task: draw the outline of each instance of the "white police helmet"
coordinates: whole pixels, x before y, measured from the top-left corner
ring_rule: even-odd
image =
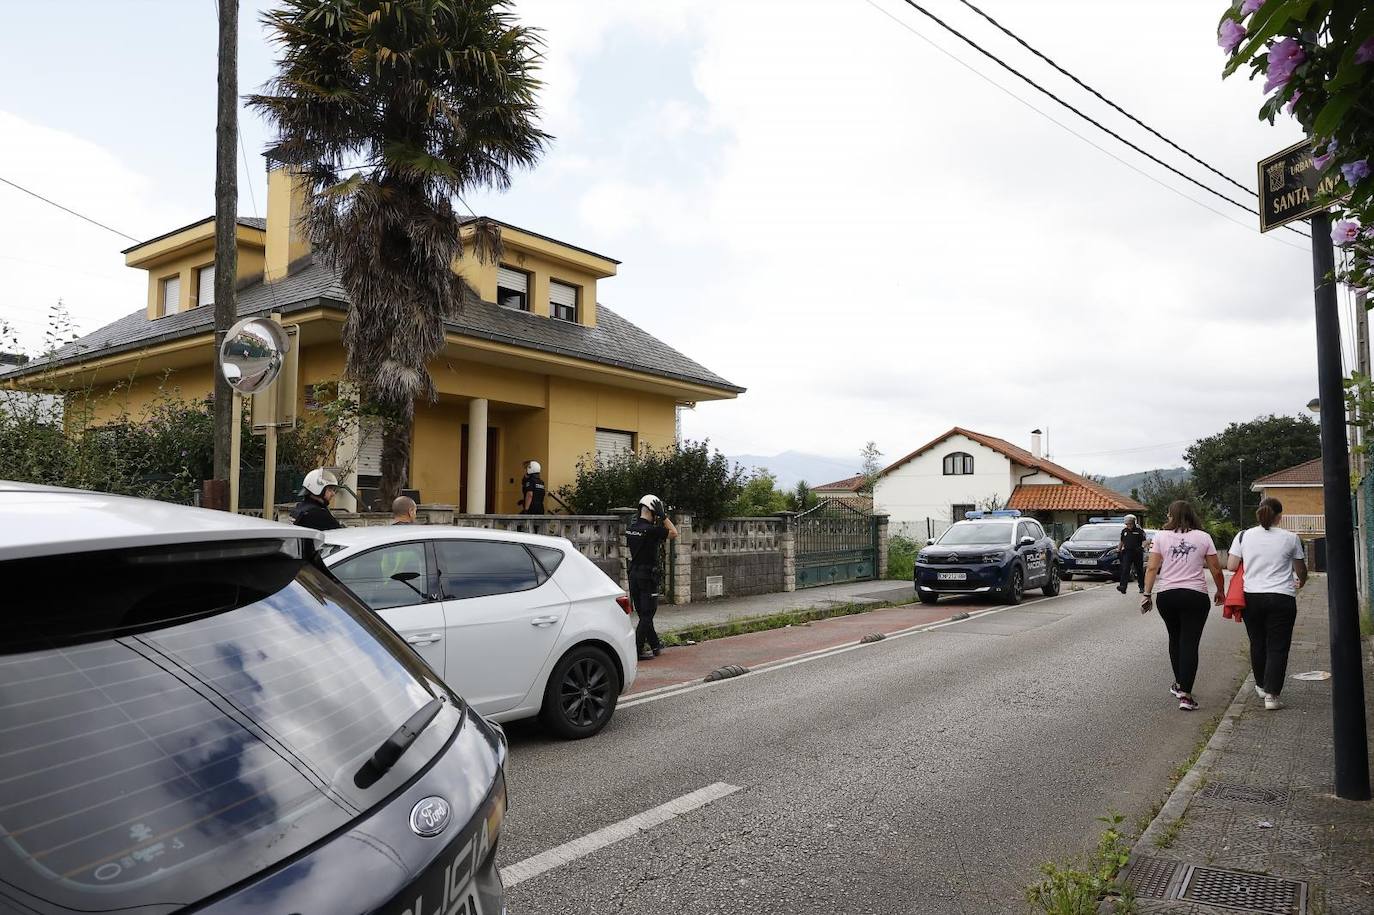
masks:
[[[664,514],[663,502],[656,496],[651,494],[647,494],[641,498],[639,504],[641,508],[646,508],[657,514]]]
[[[1136,523],[1138,519],[1134,514],[1127,514],[1124,519],[1126,522]]]
[[[305,477],[302,484],[303,492],[318,496],[323,494],[327,487],[339,487],[340,483],[336,475],[331,471],[325,468],[318,468],[309,472]]]
[[[527,469],[529,474],[539,474],[542,469],[541,464],[537,461],[532,460],[527,462]]]

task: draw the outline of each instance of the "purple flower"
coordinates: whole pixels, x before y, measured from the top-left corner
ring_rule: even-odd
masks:
[[[1363,42],[1357,49],[1353,59],[1355,64],[1359,65],[1374,62],[1374,37],[1370,37]]]
[[[1265,0],[1244,0],[1241,6],[1240,11],[1241,15],[1248,15],[1257,11],[1264,5]]]
[[[1357,183],[1370,175],[1371,171],[1367,158],[1344,164],[1340,168],[1343,176],[1347,184],[1353,188]]]
[[[1235,20],[1228,18],[1221,23],[1218,35],[1218,44],[1228,53],[1234,53],[1246,36],[1246,28]]]
[[[1360,225],[1352,220],[1340,220],[1333,226],[1331,237],[1334,244],[1340,247],[1345,247],[1355,242],[1360,237]]]
[[[1288,103],[1285,110],[1289,115],[1293,114],[1296,105],[1302,96],[1302,92],[1299,90],[1295,90]]]
[[[1295,70],[1306,61],[1305,53],[1297,39],[1286,38],[1272,46],[1269,53],[1267,69],[1268,77],[1262,91],[1267,93],[1273,90],[1285,87],[1291,79]]]
[[[1325,154],[1314,153],[1313,160],[1314,167],[1319,171],[1324,171],[1332,162],[1336,154],[1337,148],[1334,140],[1328,144]]]

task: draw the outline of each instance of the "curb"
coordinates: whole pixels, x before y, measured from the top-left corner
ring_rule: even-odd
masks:
[[[1160,811],[1134,844],[1131,853],[1131,864],[1140,856],[1157,852],[1153,841],[1175,821],[1182,819],[1193,797],[1202,786],[1203,779],[1230,740],[1234,721],[1242,714],[1247,697],[1254,689],[1253,673],[1248,672],[1237,693],[1196,762],[1176,786]]]

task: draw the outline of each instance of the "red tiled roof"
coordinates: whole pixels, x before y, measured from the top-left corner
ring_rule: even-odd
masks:
[[[881,472],[880,476],[884,476],[954,435],[962,435],[1004,455],[1015,463],[1047,473],[1064,481],[1068,485],[1038,484],[1017,486],[1008,508],[1022,508],[1015,503],[1016,493],[1024,489],[1082,489],[1085,493],[1083,497],[1097,500],[1092,506],[1081,510],[1116,510],[1138,512],[1146,511],[1144,505],[1052,462],[1035,456],[1031,453],[1005,440],[959,427],[955,427],[890,465]],[[1066,505],[1065,510],[1080,510]],[[1035,506],[1034,510],[1052,510]]]
[[[812,488],[812,492],[831,491],[857,492],[864,482],[864,474],[857,474],[849,478],[818,486]]]
[[[1117,494],[1110,498],[1097,491],[1075,483],[1059,484],[1025,484],[1015,487],[1006,507],[1026,511],[1070,511],[1081,512],[1142,510],[1130,500]]]
[[[1323,482],[1321,457],[1281,470],[1255,480],[1253,486],[1257,488],[1261,488],[1266,485],[1284,484],[1293,485],[1305,485],[1320,486]]]

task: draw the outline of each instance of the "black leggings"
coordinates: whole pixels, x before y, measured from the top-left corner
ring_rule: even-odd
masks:
[[[1122,552],[1120,556],[1119,586],[1125,588],[1130,580],[1130,576],[1133,570],[1139,588],[1143,593],[1145,576],[1144,557],[1143,551],[1131,552]]]
[[[638,623],[636,631],[637,648],[641,653],[647,650],[661,650],[661,643],[654,626],[654,618],[657,608],[657,576],[653,570],[639,571],[632,569],[629,574],[629,589],[632,605],[638,616]]]
[[[1296,597],[1288,594],[1246,592],[1243,619],[1250,642],[1252,667],[1256,684],[1273,696],[1279,695],[1283,685],[1297,612]]]
[[[1206,593],[1184,588],[1161,591],[1156,595],[1155,602],[1160,616],[1167,628],[1170,659],[1176,684],[1183,692],[1191,694],[1199,665],[1199,646],[1209,612],[1210,602]]]

